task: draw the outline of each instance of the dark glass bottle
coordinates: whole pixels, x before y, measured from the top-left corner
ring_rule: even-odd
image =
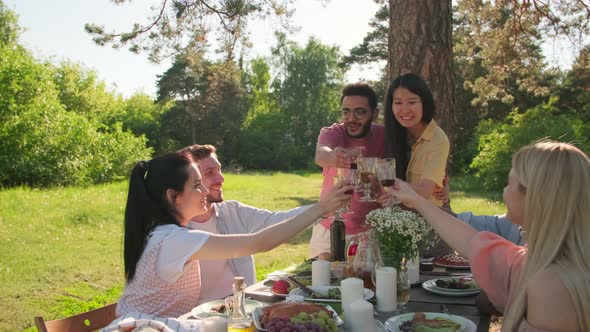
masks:
[[[330,228],[331,244],[331,257],[332,261],[346,261],[346,254],[345,250],[346,245],[345,232],[345,226],[344,222],[340,216],[337,216],[333,222]]]

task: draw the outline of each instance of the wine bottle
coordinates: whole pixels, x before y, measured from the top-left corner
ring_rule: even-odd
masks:
[[[333,222],[330,228],[331,246],[331,257],[332,261],[346,261],[345,245],[346,247],[345,232],[345,226],[344,222],[341,217],[337,217]]]

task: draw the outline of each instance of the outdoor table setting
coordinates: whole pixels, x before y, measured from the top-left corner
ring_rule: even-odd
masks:
[[[436,257],[433,264],[426,260],[422,265],[417,280],[412,280],[407,303],[394,303],[395,309],[384,312],[378,310],[384,307],[379,297],[383,297],[384,292],[377,279],[377,288],[366,288],[362,279],[350,278],[342,274],[341,262],[329,262],[318,260],[319,265],[324,264],[323,269],[328,267],[329,275],[314,270],[316,278],[324,278],[322,282],[330,285],[314,286],[311,271],[282,270],[269,273],[265,279],[247,287],[245,291],[247,312],[252,315],[257,331],[267,331],[261,323],[263,307],[295,299],[299,301],[304,299],[306,303],[320,304],[332,312],[339,331],[346,331],[355,323],[367,324],[367,320],[375,320],[375,332],[386,331],[394,332],[401,331],[400,327],[405,321],[415,321],[415,313],[425,313],[425,320],[445,319],[456,325],[454,331],[472,332],[489,330],[490,318],[488,314],[480,313],[476,304],[476,298],[480,291],[476,282],[471,279],[468,265],[458,266],[446,266],[436,263]],[[179,318],[184,319],[200,319],[220,314],[211,311],[211,307],[224,301],[202,304]],[[365,308],[363,301],[353,302],[355,307],[348,310],[351,321],[341,318],[343,311],[343,303],[347,303],[347,299],[354,288],[361,289],[360,296],[368,304]],[[311,266],[310,261],[298,265]],[[308,292],[301,289],[308,287]],[[295,283],[301,284],[299,288]],[[333,293],[337,294],[332,298]],[[312,292],[317,294],[307,294]]]

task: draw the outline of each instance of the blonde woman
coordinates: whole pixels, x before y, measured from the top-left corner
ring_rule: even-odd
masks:
[[[417,194],[404,181],[396,181],[396,186],[387,193],[419,211],[446,242],[460,254],[469,258],[474,276],[489,296],[492,302],[505,313],[501,331],[590,331],[590,159],[579,149],[569,144],[549,141],[544,141],[520,149],[513,157],[512,166],[503,196],[507,209],[507,218],[523,227],[526,232],[527,246],[518,246],[494,234],[487,232],[477,232],[467,224],[459,222]]]

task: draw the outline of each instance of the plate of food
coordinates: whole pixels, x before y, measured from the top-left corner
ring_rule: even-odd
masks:
[[[464,277],[455,277],[435,279],[433,280],[434,282],[433,288],[441,291],[458,292],[467,292],[477,290],[481,289],[480,288],[476,281],[470,276]]]
[[[465,258],[461,256],[453,254],[449,254],[441,256],[435,257],[432,262],[435,265],[442,267],[454,269],[469,269],[470,265],[469,261]]]
[[[256,328],[261,331],[266,331],[273,326],[291,327],[295,329],[298,324],[309,325],[315,324],[325,328],[330,332],[334,332],[338,331],[338,327],[344,323],[331,306],[308,302],[290,302],[284,301],[261,308],[257,308],[253,311],[252,315]]]
[[[439,279],[434,279],[426,281],[421,286],[426,290],[436,294],[448,296],[469,296],[478,294],[480,292],[480,288],[474,280],[470,278],[443,278]]]
[[[384,323],[387,330],[391,332],[412,332],[422,330],[446,332],[476,332],[477,328],[475,324],[470,320],[460,316],[441,313],[419,312],[415,313],[409,313],[396,316],[390,318]]]
[[[289,293],[294,287],[291,283],[285,280],[280,279],[273,282],[270,290],[272,294],[283,298],[289,295]]]
[[[340,286],[307,286],[315,293],[311,296],[306,292],[300,288],[296,288],[290,291],[288,295],[300,295],[304,297],[306,301],[317,302],[341,302],[341,295]],[[373,291],[365,288],[363,292],[365,300],[369,300],[375,295]]]
[[[191,314],[196,318],[205,318],[209,316],[228,316],[228,309],[226,305],[225,300],[216,300],[204,303],[196,307],[191,310]],[[255,308],[259,308],[265,305],[261,302],[250,299],[244,299],[245,310],[247,314],[251,315]]]

